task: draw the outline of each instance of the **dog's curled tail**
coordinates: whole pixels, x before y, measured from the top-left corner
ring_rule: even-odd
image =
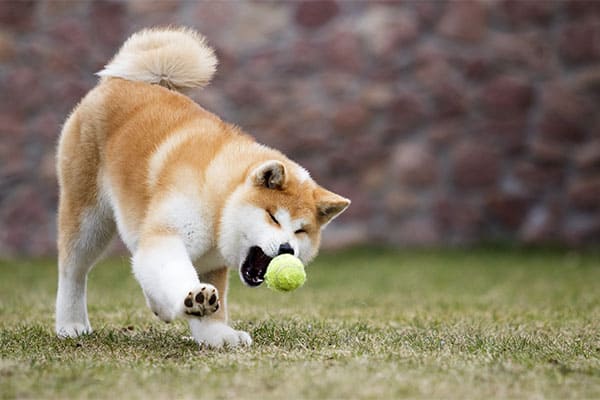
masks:
[[[132,35],[122,46],[119,51],[98,75],[102,77],[114,77],[160,85],[170,89],[181,90],[188,88],[205,86],[210,81],[216,70],[217,59],[212,48],[207,45],[204,37],[192,29],[184,28],[155,28],[140,31]]]

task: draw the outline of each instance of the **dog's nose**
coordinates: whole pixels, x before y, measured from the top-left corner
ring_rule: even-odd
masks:
[[[285,254],[289,254],[294,255],[294,250],[290,244],[288,243],[283,243],[285,244],[281,244],[279,248],[278,255]]]

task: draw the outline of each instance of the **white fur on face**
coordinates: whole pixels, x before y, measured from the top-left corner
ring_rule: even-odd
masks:
[[[316,250],[307,234],[303,233],[296,234],[295,232],[303,227],[306,222],[301,219],[292,219],[288,211],[282,208],[276,209],[274,215],[280,226],[270,223],[266,209],[245,202],[243,198],[243,190],[241,189],[233,193],[228,201],[223,212],[219,241],[219,250],[230,266],[240,266],[244,261],[250,248],[254,246],[259,246],[267,256],[274,257],[278,254],[280,245],[288,242],[294,250],[295,255],[305,263],[309,262],[315,255]]]
[[[275,217],[279,223],[281,230],[286,233],[286,237],[291,238],[286,242],[291,245],[294,250],[294,255],[302,260],[306,265],[313,257],[314,252],[312,242],[306,233],[295,233],[299,230],[303,229],[308,222],[301,218],[292,219],[288,211],[284,208],[278,208],[274,214]],[[278,248],[275,253],[276,255],[279,248]],[[286,243],[285,241],[280,244]]]

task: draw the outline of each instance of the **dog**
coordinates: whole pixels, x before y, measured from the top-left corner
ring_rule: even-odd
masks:
[[[86,290],[87,274],[117,231],[132,255],[132,270],[143,291],[148,307],[161,319],[168,322],[181,317],[188,319],[192,335],[199,344],[211,347],[250,345],[253,341],[247,332],[235,330],[228,325],[227,300],[228,268],[236,268],[243,283],[251,287],[260,286],[271,258],[289,252],[307,264],[316,256],[320,244],[321,230],[350,205],[349,200],[318,185],[304,168],[276,150],[258,143],[249,135],[201,107],[184,94],[186,90],[207,85],[216,70],[217,60],[213,51],[199,33],[187,28],[144,29],[132,35],[101,72],[98,83],[73,110],[62,128],[57,151],[57,168],[60,192],[58,211],[58,286],[56,304],[56,332],[59,337],[75,337],[92,332],[87,311]]]

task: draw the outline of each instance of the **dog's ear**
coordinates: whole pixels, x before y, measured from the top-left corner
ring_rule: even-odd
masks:
[[[252,183],[258,186],[265,187],[271,189],[283,190],[285,188],[286,180],[286,170],[284,164],[277,160],[270,160],[256,167],[251,174]]]
[[[350,205],[351,201],[330,191],[320,188],[315,191],[315,196],[317,212],[317,219],[322,228],[323,227],[340,214]]]

